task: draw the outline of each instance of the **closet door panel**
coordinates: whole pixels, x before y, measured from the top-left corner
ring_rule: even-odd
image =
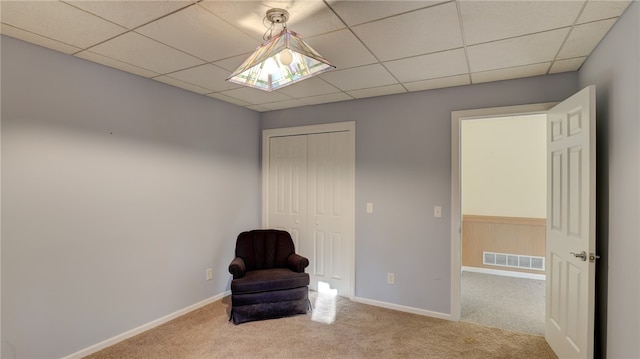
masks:
[[[269,198],[269,223],[271,228],[287,230],[291,235],[298,250],[306,237],[308,212],[307,191],[307,135],[299,136],[275,137],[270,139]]]
[[[312,243],[306,248],[310,261],[310,273],[314,282],[321,280],[328,283],[340,293],[348,293],[349,287],[349,257],[351,259],[349,231],[350,211],[349,190],[350,186],[349,169],[350,158],[348,150],[349,139],[347,131],[309,135],[308,142],[308,181],[309,225]]]
[[[316,290],[318,281],[325,281],[341,295],[352,296],[351,272],[353,264],[353,222],[353,146],[351,133],[347,131],[339,131],[285,136],[269,137],[269,150],[267,198],[266,202],[268,227],[286,230],[290,232],[294,240],[297,252],[309,259],[310,264],[306,271],[311,277],[310,289]]]

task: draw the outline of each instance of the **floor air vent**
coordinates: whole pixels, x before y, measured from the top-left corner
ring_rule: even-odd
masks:
[[[546,258],[542,257],[530,256],[523,255],[487,252],[483,252],[483,264],[515,268],[537,270],[544,271],[545,267],[544,263]]]

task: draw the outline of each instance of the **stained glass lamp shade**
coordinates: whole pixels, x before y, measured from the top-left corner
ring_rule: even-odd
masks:
[[[301,36],[285,27],[278,35],[264,41],[246,61],[229,77],[227,81],[267,91],[272,91],[297,82],[335,68],[332,64],[303,41]]]

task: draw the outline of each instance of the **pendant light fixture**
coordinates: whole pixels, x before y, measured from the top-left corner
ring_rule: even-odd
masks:
[[[264,37],[264,41],[227,80],[231,82],[270,92],[335,68],[331,63],[314,50],[302,40],[302,36],[288,29],[286,23],[289,18],[289,13],[283,9],[274,8],[267,11],[265,19],[271,22]],[[272,36],[276,24],[282,24],[282,30],[277,36]]]

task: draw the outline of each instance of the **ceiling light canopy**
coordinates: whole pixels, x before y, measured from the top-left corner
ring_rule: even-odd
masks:
[[[265,40],[227,80],[231,82],[267,91],[272,91],[297,82],[335,68],[328,60],[323,57],[302,40],[302,36],[287,29],[286,24],[290,14],[284,9],[271,9],[267,11],[265,19],[269,20],[271,24],[264,36]],[[283,24],[283,29],[277,36],[271,36],[276,24]]]

